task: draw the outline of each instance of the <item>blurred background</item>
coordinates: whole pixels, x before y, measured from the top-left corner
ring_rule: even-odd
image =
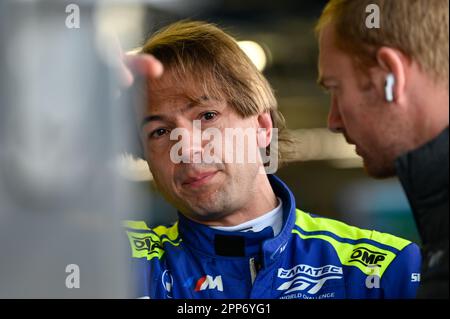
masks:
[[[124,51],[131,52],[142,45],[153,32],[179,19],[203,20],[218,24],[236,38],[242,48],[272,84],[288,126],[299,139],[293,160],[277,172],[293,191],[300,209],[323,216],[338,219],[356,226],[392,233],[417,242],[418,235],[405,197],[397,179],[373,180],[365,175],[361,160],[340,135],[329,133],[326,128],[328,98],[316,84],[318,49],[312,28],[327,1],[278,0],[274,1],[248,0],[109,0],[105,1],[1,0],[0,5],[0,179],[0,297],[56,297],[61,298],[126,297],[128,293],[125,259],[128,248],[119,222],[124,218],[145,220],[150,226],[173,223],[177,218],[175,209],[162,198],[152,185],[152,178],[145,162],[118,155],[126,129],[121,127],[124,122],[117,111],[125,107],[117,97],[118,84],[110,38],[112,32],[118,36]],[[67,265],[77,264],[80,268],[82,289],[67,289]],[[78,12],[79,20],[75,19],[67,17]]]
[[[327,1],[323,0],[309,1],[285,0],[269,1],[247,0],[150,0],[146,4],[130,6],[124,11],[123,6],[108,6],[104,14],[112,16],[110,28],[115,28],[127,50],[131,50],[142,45],[151,34],[162,27],[181,19],[203,20],[217,24],[232,34],[273,86],[281,110],[285,117],[288,126],[300,140],[296,150],[296,159],[276,173],[293,189],[299,209],[325,216],[338,219],[357,226],[392,233],[414,241],[419,239],[406,198],[397,179],[373,180],[365,175],[361,159],[354,151],[354,146],[348,145],[342,136],[327,131],[326,126],[329,98],[316,83],[318,47],[313,31],[315,23]],[[145,162],[133,163],[128,158],[128,164],[124,166],[124,176],[131,180],[138,205],[136,216],[148,220],[151,225],[173,222],[176,218],[176,211],[157,194],[148,181],[151,177]],[[142,33],[135,32],[129,21],[142,20]]]

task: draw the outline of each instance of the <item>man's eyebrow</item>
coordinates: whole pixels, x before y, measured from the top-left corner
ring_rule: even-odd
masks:
[[[183,110],[184,111],[187,109],[199,106],[203,106],[205,103],[210,102],[210,98],[209,98],[206,96],[201,96],[201,97],[191,100]]]
[[[149,115],[151,116],[146,116],[141,122],[140,127],[141,129],[147,124],[150,122],[155,121],[162,121],[166,120],[166,117],[162,115]]]
[[[198,99],[194,100],[189,103],[178,112],[183,113],[192,108],[204,106],[204,103],[210,100],[210,99],[205,96],[203,96]],[[168,120],[166,116],[162,115],[149,115],[144,118],[141,122],[140,126],[141,130],[147,123],[154,121],[166,121]]]

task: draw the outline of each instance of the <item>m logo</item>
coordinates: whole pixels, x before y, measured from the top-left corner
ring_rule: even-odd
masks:
[[[132,251],[132,257],[137,258],[146,258],[149,260],[155,257],[160,257],[163,253],[163,249],[158,237],[154,234],[150,233],[143,233],[127,232],[131,247]]]
[[[355,249],[354,249],[351,255],[349,262],[357,262],[362,264],[367,267],[368,266],[380,266],[378,263],[386,259],[387,254],[374,251],[368,249],[364,247],[359,247]]]
[[[195,287],[195,291],[201,291],[209,289],[216,289],[219,291],[223,291],[223,287],[222,278],[220,275],[214,278],[209,275],[208,275],[201,277],[197,282]]]

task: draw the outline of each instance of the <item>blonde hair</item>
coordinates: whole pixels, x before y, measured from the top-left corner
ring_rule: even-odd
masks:
[[[164,66],[164,72],[169,73],[174,83],[192,82],[201,89],[205,96],[220,100],[225,101],[243,118],[266,112],[270,113],[274,127],[278,129],[278,151],[280,164],[283,159],[283,154],[286,144],[290,143],[289,135],[285,129],[285,122],[283,116],[278,110],[277,102],[272,89],[268,82],[238,45],[235,39],[213,24],[199,21],[188,21],[184,20],[170,25],[154,34],[144,45],[141,52],[151,54],[161,61]],[[196,94],[190,94],[187,87],[185,94],[192,99],[198,99],[198,89]]]
[[[366,65],[363,70],[376,64],[376,52],[378,48],[385,46],[396,48],[418,63],[424,71],[428,73],[436,81],[443,81],[448,84],[449,52],[449,0],[330,0],[326,6],[316,26],[317,36],[328,24],[333,24],[336,37],[336,47],[353,55],[358,66]],[[367,15],[366,6],[376,4],[380,10],[380,28],[367,28],[365,24]]]

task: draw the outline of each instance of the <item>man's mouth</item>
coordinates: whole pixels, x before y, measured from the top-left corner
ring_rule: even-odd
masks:
[[[345,133],[347,132],[344,132],[343,135],[347,143],[352,145],[356,145],[354,141]]]
[[[355,153],[360,156],[362,157],[361,152],[358,146],[356,144],[355,147]]]
[[[184,180],[182,184],[183,186],[192,187],[199,187],[206,184],[207,183],[216,175],[218,171],[215,171],[211,172],[206,172],[190,175]]]
[[[356,146],[355,147],[355,152],[358,156],[363,157],[362,151],[360,147],[346,134],[345,133],[343,134],[345,139],[348,144]]]
[[[345,139],[348,144],[356,146],[355,147],[355,153],[360,156],[362,157],[361,150],[357,144],[346,134],[345,133],[343,134]]]

